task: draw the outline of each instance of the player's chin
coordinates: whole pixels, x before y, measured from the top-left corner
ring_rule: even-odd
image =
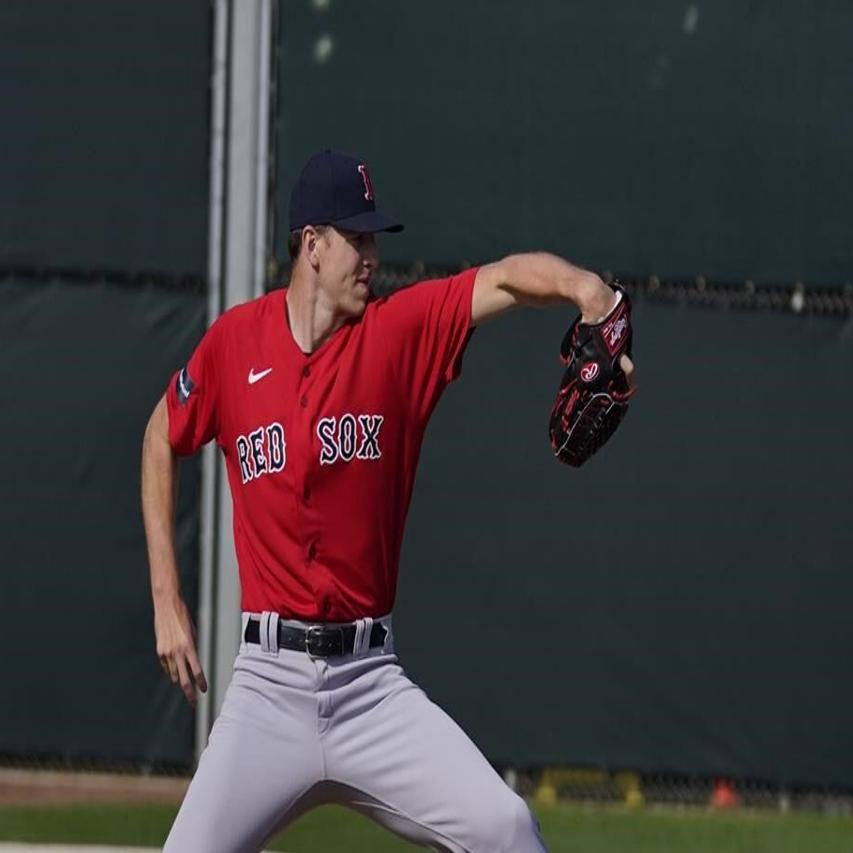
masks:
[[[359,317],[363,314],[369,300],[370,295],[370,291],[368,282],[360,281],[356,282],[350,295],[350,313],[352,316]]]

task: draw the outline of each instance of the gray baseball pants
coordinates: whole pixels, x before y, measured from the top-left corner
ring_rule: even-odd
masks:
[[[449,853],[542,853],[545,849],[535,820],[522,799],[509,789],[462,730],[405,675],[394,654],[390,618],[381,620],[389,632],[383,648],[366,649],[369,626],[362,632],[365,638],[354,654],[328,659],[313,658],[303,652],[272,648],[267,637],[275,637],[275,614],[263,614],[260,645],[242,643],[223,705],[164,849],[165,853],[256,853],[270,837],[313,807],[329,802],[347,806],[373,819],[414,844]]]

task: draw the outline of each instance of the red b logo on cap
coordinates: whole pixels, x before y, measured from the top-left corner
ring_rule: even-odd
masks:
[[[373,199],[373,192],[371,183],[367,168],[364,164],[358,165],[358,170],[364,183],[365,191],[364,198],[369,201]]]

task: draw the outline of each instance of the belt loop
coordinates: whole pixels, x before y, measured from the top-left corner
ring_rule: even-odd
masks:
[[[370,651],[370,645],[374,620],[371,616],[364,619],[365,625],[364,634],[362,639],[363,653],[366,654]]]
[[[355,627],[355,633],[353,643],[352,654],[357,657],[360,656],[360,652],[364,633],[364,619],[356,619],[354,623]]]
[[[370,617],[366,617],[357,621],[356,637],[354,643],[354,654],[357,656],[365,656],[369,651],[372,631],[374,620]]]
[[[378,620],[382,624],[385,631],[384,641],[381,648],[387,653],[393,653],[394,649],[393,636],[393,625],[391,616],[390,614]]]
[[[279,617],[277,613],[264,610],[261,614],[259,629],[259,637],[261,649],[264,653],[278,655],[279,648],[278,639],[278,625]]]
[[[241,615],[240,651],[241,654],[245,653],[247,648],[247,643],[245,638],[247,627],[251,618],[251,613],[242,610]]]

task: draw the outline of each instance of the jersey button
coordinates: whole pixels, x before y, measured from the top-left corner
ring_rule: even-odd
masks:
[[[306,407],[308,403],[308,399],[307,396],[303,395],[300,399],[299,403],[302,408]]]
[[[311,371],[309,366],[304,366],[302,372],[302,376],[306,378],[310,376]]]
[[[324,598],[322,602],[321,608],[323,615],[328,615],[331,610],[331,603],[328,598]]]
[[[303,492],[303,499],[306,503],[310,500],[311,494],[311,490],[309,486],[305,485]]]
[[[308,552],[308,559],[313,561],[316,556],[317,551],[316,550],[316,546],[313,542],[309,547]]]

